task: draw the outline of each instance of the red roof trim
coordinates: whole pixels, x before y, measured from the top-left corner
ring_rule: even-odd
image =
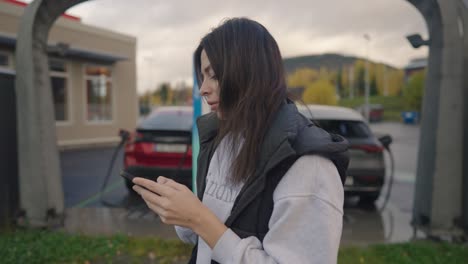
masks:
[[[26,7],[28,4],[24,2],[16,0],[3,0],[3,1],[17,6]],[[81,18],[76,16],[71,15],[64,13],[66,14],[62,14],[62,18],[63,16],[64,18],[76,21],[81,21]]]

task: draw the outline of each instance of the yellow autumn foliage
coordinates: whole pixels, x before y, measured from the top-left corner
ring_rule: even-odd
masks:
[[[308,85],[305,90],[303,94],[303,99],[304,103],[309,104],[332,105],[337,105],[337,97],[334,85],[330,81],[326,79],[321,79],[317,81]]]
[[[288,88],[289,87],[305,87],[309,85],[318,79],[319,75],[319,73],[313,69],[307,68],[302,68],[295,71],[291,74],[290,73],[287,79]]]

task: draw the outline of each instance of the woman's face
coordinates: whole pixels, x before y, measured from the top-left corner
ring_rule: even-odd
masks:
[[[201,55],[201,72],[203,76],[203,81],[200,88],[200,94],[203,96],[213,112],[217,112],[218,117],[220,117],[220,113],[218,112],[219,100],[219,86],[217,77],[214,72],[212,68],[209,60],[205,50],[202,50]]]

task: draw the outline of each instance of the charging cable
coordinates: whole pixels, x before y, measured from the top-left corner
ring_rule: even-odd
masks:
[[[128,131],[124,130],[120,130],[119,133],[121,140],[119,144],[115,149],[108,168],[107,171],[106,176],[100,190],[100,202],[106,206],[109,207],[120,207],[119,205],[111,203],[105,200],[103,196],[105,188],[107,187],[110,176],[115,163],[115,161],[119,152],[130,138],[130,134]]]
[[[103,195],[106,188],[108,184],[113,168],[114,168],[116,159],[118,154],[125,144],[130,138],[130,133],[125,130],[120,130],[119,133],[121,140],[119,144],[115,149],[112,157],[109,164],[105,178],[100,190],[100,202],[104,205],[108,207],[116,208],[117,207],[121,207],[121,205],[118,205],[105,200]],[[190,144],[186,144],[186,150],[177,167],[173,175],[173,179],[178,175],[184,164],[189,152]]]
[[[390,148],[390,143],[386,144],[382,144],[384,145],[384,147],[389,154],[391,166],[391,169],[389,177],[389,181],[387,190],[382,206],[378,209],[380,213],[381,212],[386,208],[386,207],[390,198],[391,193],[394,179],[394,173],[395,169],[394,158],[393,154]]]

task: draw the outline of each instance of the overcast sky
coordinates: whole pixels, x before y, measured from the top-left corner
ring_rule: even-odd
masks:
[[[201,38],[225,18],[243,16],[251,18],[263,24],[270,31],[277,41],[284,57],[334,52],[363,57],[366,56],[366,41],[362,36],[367,33],[371,38],[369,53],[371,59],[387,63],[402,68],[412,58],[428,55],[426,48],[416,50],[411,47],[404,37],[409,34],[419,33],[426,37],[427,31],[423,18],[413,6],[403,0],[293,0],[286,1],[242,0],[233,1],[207,0],[190,1],[174,0],[170,1],[160,0],[94,0],[77,5],[67,12],[81,17],[83,23],[105,28],[137,37],[137,56],[138,88],[139,94],[150,88],[150,83],[175,82],[191,79],[191,55]]]

